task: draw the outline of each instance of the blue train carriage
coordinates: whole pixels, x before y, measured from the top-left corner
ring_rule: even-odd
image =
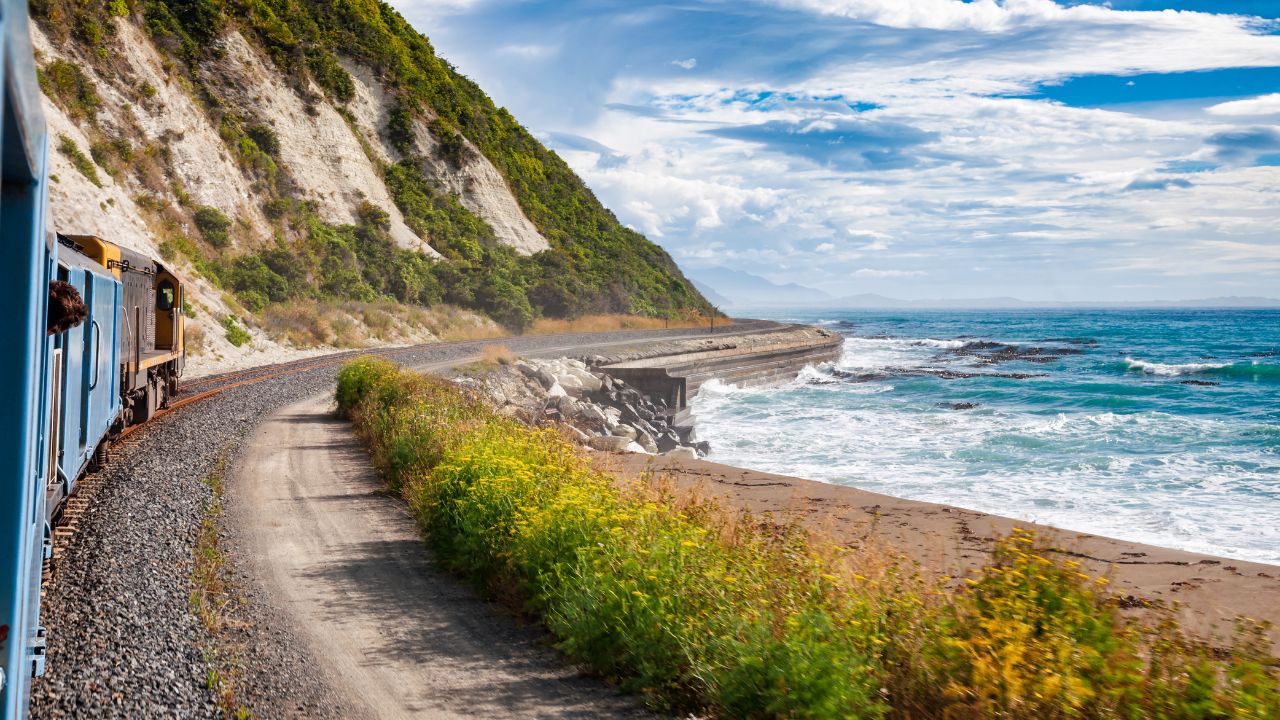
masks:
[[[56,410],[51,419],[50,452],[57,474],[46,487],[46,514],[50,522],[64,500],[74,492],[76,482],[92,465],[104,463],[110,442],[123,426],[121,394],[120,349],[122,283],[106,268],[76,249],[75,243],[58,235],[56,278],[74,287],[84,302],[88,314],[81,323],[53,336],[54,346],[50,369],[52,405]]]
[[[40,573],[47,546],[44,490],[52,474],[49,439],[52,404],[49,370],[55,343],[45,334],[49,284],[55,274],[56,242],[47,228],[48,144],[29,35],[26,0],[0,0],[0,238],[8,272],[0,287],[0,334],[7,346],[0,356],[0,372],[6,380],[0,386],[0,719],[20,718],[26,715],[31,678],[43,670],[44,641],[39,622]]]

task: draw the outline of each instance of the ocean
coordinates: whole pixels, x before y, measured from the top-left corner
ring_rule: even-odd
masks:
[[[700,437],[711,442],[711,461],[857,487],[899,497],[954,505],[1072,530],[1239,559],[1280,564],[1280,310],[1179,309],[1173,310],[865,311],[739,314],[820,325],[845,336],[842,357],[834,364],[807,368],[789,385],[772,388],[738,388],[714,381],[704,385],[692,402]]]

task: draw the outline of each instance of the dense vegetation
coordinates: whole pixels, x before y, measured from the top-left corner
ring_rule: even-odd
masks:
[[[32,0],[32,12],[54,39],[78,41],[105,65],[118,16],[142,23],[160,48],[171,55],[258,192],[267,198],[264,210],[282,226],[277,244],[237,258],[227,258],[228,233],[234,233],[234,221],[185,204],[181,188],[153,187],[160,195],[172,194],[198,228],[201,244],[180,236],[182,223],[171,223],[169,248],[185,255],[253,310],[298,297],[364,300],[382,296],[407,303],[449,302],[482,310],[509,327],[522,329],[538,316],[564,317],[613,312],[669,317],[712,310],[662,249],[620,224],[560,158],[540,144],[504,109],[497,108],[481,89],[436,55],[428,41],[384,2],[368,0]],[[375,208],[364,213],[356,226],[336,227],[319,222],[313,209],[298,201],[286,169],[277,162],[278,144],[270,128],[253,119],[251,109],[231,107],[197,70],[201,63],[217,60],[217,38],[234,27],[263,48],[305,99],[332,102],[343,114],[354,93],[354,83],[337,59],[352,56],[374,69],[396,100],[383,134],[404,157],[394,164],[379,163],[387,186],[410,227],[447,258],[437,263],[394,247]],[[415,156],[419,132],[431,133],[438,159],[458,166],[476,147],[501,171],[526,214],[549,241],[552,249],[524,258],[496,240],[490,227],[429,180],[424,158]],[[45,89],[74,116],[92,121],[100,101],[77,67],[54,61],[45,69]],[[327,98],[314,98],[309,81],[322,88]],[[140,103],[156,91],[137,88]],[[281,263],[282,255],[296,256],[302,263]]]
[[[568,655],[640,693],[662,710],[730,718],[1159,718],[1163,720],[1275,718],[1280,709],[1280,672],[1260,631],[1242,632],[1230,654],[1190,643],[1170,620],[1153,629],[1123,618],[1104,578],[1088,578],[1076,563],[1049,552],[1028,532],[1001,539],[988,565],[965,580],[924,580],[885,551],[839,547],[791,523],[730,512],[715,503],[677,494],[657,483],[622,484],[592,468],[555,430],[524,427],[445,381],[404,371],[385,361],[365,357],[347,364],[339,373],[336,397],[340,411],[352,418],[389,484],[411,502],[428,540],[444,561],[490,594],[544,620]]]

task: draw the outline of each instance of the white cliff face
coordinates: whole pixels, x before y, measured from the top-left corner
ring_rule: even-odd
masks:
[[[466,141],[469,159],[457,169],[436,157],[436,141],[425,124],[419,123],[416,128],[415,154],[425,159],[430,173],[449,192],[457,196],[462,205],[485,221],[493,230],[498,240],[526,256],[550,248],[549,243],[524,213],[501,173],[470,141]],[[371,70],[354,60],[344,59],[342,64],[354,81],[355,97],[347,106],[356,119],[358,130],[384,163],[400,160],[400,153],[387,142],[384,133],[393,100]]]
[[[168,76],[152,43],[132,23],[117,21],[122,51],[114,60],[123,80],[138,88],[146,84],[155,89],[155,95],[144,104],[133,104],[114,83],[97,75],[91,66],[54,48],[37,26],[32,25],[32,39],[43,65],[58,58],[79,64],[103,101],[96,122],[116,135],[128,138],[139,130],[143,137],[131,139],[135,152],[143,152],[148,143],[166,147],[171,156],[170,176],[163,179],[181,186],[194,204],[214,206],[228,216],[242,221],[232,241],[241,244],[269,237],[266,221],[241,172],[206,116],[179,81]],[[58,151],[60,135],[70,137],[87,156],[91,143],[75,122],[46,97],[43,104],[49,128],[51,167],[59,182],[51,183],[51,205],[58,231],[114,237],[120,245],[155,256],[158,242],[132,198],[142,189],[131,176],[117,181],[100,168],[97,173],[104,187],[97,187],[72,166],[70,159]]]
[[[321,219],[338,224],[356,223],[358,208],[367,201],[387,212],[390,218],[390,237],[401,247],[420,251],[438,257],[438,253],[407,226],[374,165],[347,123],[323,97],[322,91],[313,85],[308,89],[318,100],[308,104],[289,86],[282,82],[280,72],[238,33],[233,31],[219,41],[226,55],[217,62],[201,69],[207,81],[224,90],[238,107],[253,108],[262,122],[272,128],[279,138],[279,161],[287,169],[304,198],[316,201]]]
[[[388,123],[393,102],[392,98],[370,68],[354,60],[343,58],[339,64],[346,70],[353,80],[354,96],[345,106],[355,119],[356,129],[381,162],[392,163],[399,160],[399,153],[386,141],[383,131]]]

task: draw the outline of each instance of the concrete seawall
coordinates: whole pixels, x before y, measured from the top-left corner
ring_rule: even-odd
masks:
[[[713,378],[738,385],[753,386],[788,383],[807,365],[838,360],[843,339],[838,335],[816,327],[793,325],[762,333],[703,340],[657,348],[640,357],[620,358],[591,358],[598,369],[629,384],[657,401],[661,399],[673,414],[684,414],[690,398],[695,395],[702,384]]]

